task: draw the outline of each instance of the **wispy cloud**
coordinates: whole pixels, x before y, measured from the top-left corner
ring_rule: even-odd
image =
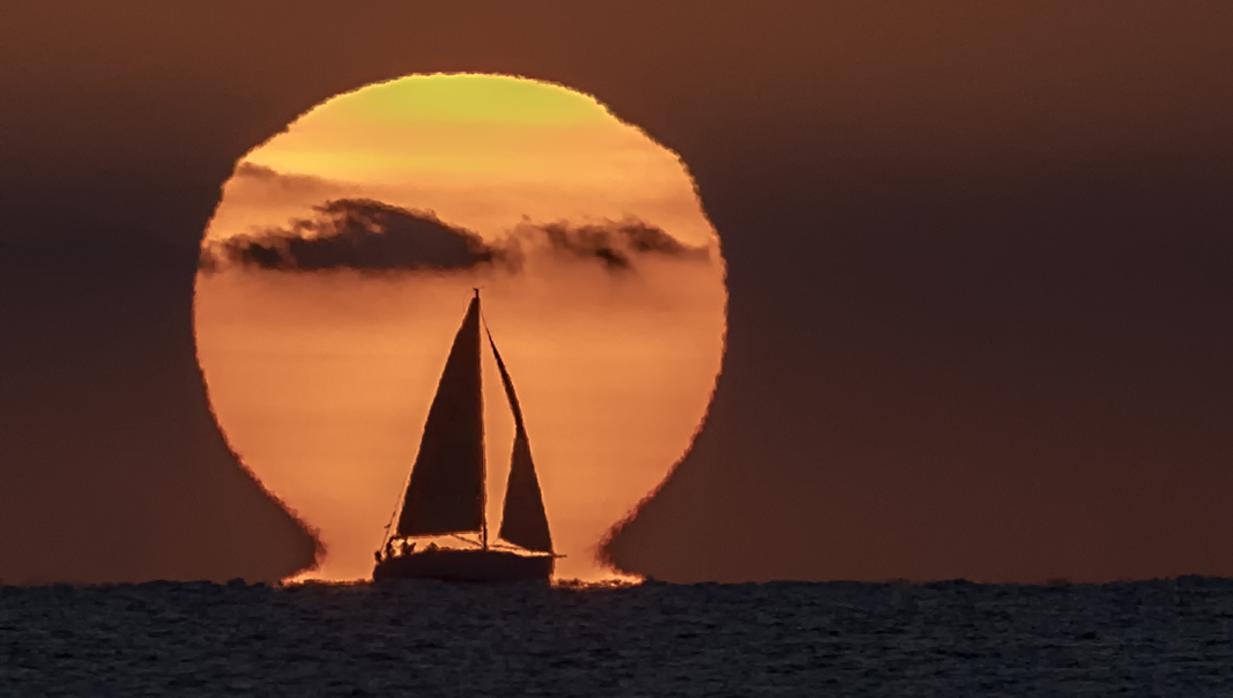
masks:
[[[531,239],[533,243],[542,238],[551,249],[576,257],[597,260],[613,271],[632,269],[636,257],[644,255],[682,259],[705,260],[708,256],[707,248],[686,246],[661,228],[633,218],[623,220],[573,225],[564,221],[543,225],[525,224],[517,229],[518,236]]]
[[[433,213],[415,211],[368,199],[336,199],[314,207],[315,217],[292,220],[286,227],[268,229],[255,234],[234,236],[207,246],[202,255],[202,270],[213,271],[233,265],[276,271],[310,272],[340,269],[380,272],[464,269],[505,260],[506,250],[488,246],[476,232],[442,222]]]

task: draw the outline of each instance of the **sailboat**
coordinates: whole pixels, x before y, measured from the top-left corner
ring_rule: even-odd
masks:
[[[423,579],[480,582],[547,581],[553,572],[556,557],[523,415],[511,377],[480,311],[479,289],[475,289],[445,364],[402,500],[386,530],[382,546],[375,554],[374,580]],[[486,511],[487,474],[485,461],[481,363],[483,344],[491,348],[515,425],[511,462],[497,541],[490,541]],[[462,545],[437,544],[442,537]],[[425,546],[423,537],[435,539]]]

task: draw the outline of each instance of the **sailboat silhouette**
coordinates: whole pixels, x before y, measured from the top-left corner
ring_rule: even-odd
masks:
[[[484,329],[497,366],[516,426],[499,536],[502,542],[490,543],[487,523],[481,355],[482,351],[480,298],[477,288],[454,340],[429,411],[423,435],[397,519],[376,554],[377,562],[373,575],[375,581],[422,578],[478,582],[546,580],[551,576],[556,556],[521,408],[508,370],[486,325]],[[467,547],[440,547],[434,543],[418,551],[412,537],[450,536]]]

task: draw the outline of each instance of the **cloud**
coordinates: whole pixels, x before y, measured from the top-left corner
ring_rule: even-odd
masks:
[[[520,271],[527,256],[546,256],[598,262],[610,272],[632,271],[638,257],[649,256],[687,260],[707,260],[707,248],[686,246],[661,228],[635,218],[575,225],[564,220],[543,225],[524,220],[503,240],[488,243],[473,231],[441,221],[434,213],[408,209],[370,199],[345,198],[330,200],[313,208],[313,217],[292,219],[287,225],[207,243],[198,268],[209,274],[231,266],[286,272],[314,272],[343,269],[377,273],[386,272],[451,271],[498,265],[512,272]],[[251,164],[241,166],[252,170],[244,176],[281,178],[285,176]]]
[[[308,174],[286,173],[249,161],[243,161],[236,167],[233,178],[230,182],[233,188],[227,193],[229,197],[239,195],[251,198],[270,200],[320,201],[335,198],[343,198],[355,190],[355,185]]]
[[[631,270],[635,256],[648,255],[681,259],[705,260],[708,256],[707,248],[686,246],[661,228],[634,218],[627,218],[620,221],[607,221],[574,226],[565,221],[542,225],[525,224],[517,230],[521,237],[541,237],[551,249],[577,257],[599,260],[611,271]]]
[[[330,181],[323,178],[311,175],[282,173],[269,167],[248,161],[242,161],[236,168],[234,176],[250,180],[275,183],[280,186],[289,187],[308,185],[331,185]]]
[[[208,273],[226,266],[237,265],[267,270],[309,272],[339,269],[380,272],[466,269],[484,264],[514,261],[506,250],[488,245],[473,231],[442,222],[432,212],[419,212],[368,199],[336,199],[314,207],[315,216],[293,220],[287,227],[268,229],[256,234],[236,236],[209,244],[202,254],[200,268]]]

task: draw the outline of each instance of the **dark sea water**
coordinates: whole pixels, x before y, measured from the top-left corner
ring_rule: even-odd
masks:
[[[757,585],[673,585],[654,583],[623,587],[478,587],[424,583],[393,587],[308,584],[284,587],[174,583],[89,587],[0,588],[0,695],[254,694],[259,695],[541,695],[1118,695],[1233,696],[1233,580],[1186,579],[1104,585],[990,586],[956,582],[930,584],[780,583]]]

